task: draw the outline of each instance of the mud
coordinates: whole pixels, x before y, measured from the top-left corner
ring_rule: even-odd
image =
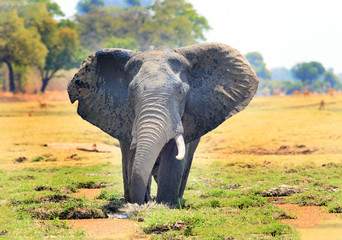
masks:
[[[78,197],[84,197],[88,199],[94,199],[99,196],[101,192],[103,189],[104,188],[99,188],[93,189],[81,188],[83,189],[78,189],[77,192],[73,193],[73,196]]]
[[[14,180],[18,181],[25,180],[34,180],[35,178],[34,176],[30,175],[26,175],[24,176],[14,176],[9,178],[9,180]]]
[[[288,213],[295,218],[291,219],[285,219],[281,220],[281,221],[290,225],[291,227],[296,228],[311,228],[318,224],[319,223],[325,220],[336,220],[342,217],[342,215],[332,214],[328,212],[328,211],[321,207],[315,206],[301,206],[293,204],[277,204],[277,207],[284,210],[287,214]]]
[[[165,232],[171,230],[176,230],[178,231],[183,229],[188,225],[184,222],[182,221],[171,224],[168,224],[152,226],[152,227],[146,229],[145,231],[150,234],[152,233],[161,234],[163,232]]]
[[[33,189],[36,191],[55,191],[55,189],[51,187],[45,186],[38,186]]]
[[[121,153],[120,147],[116,146],[111,146],[106,144],[96,143],[45,143],[47,144],[43,144],[40,146],[46,147],[62,149],[69,150],[76,150],[89,152],[108,153]],[[74,158],[77,158],[77,154],[73,154],[67,159],[65,160],[77,160]]]
[[[92,181],[88,181],[90,182],[80,182],[75,185],[77,185],[76,188],[81,188],[92,189],[103,188],[108,187],[114,185],[113,183],[104,182],[96,183]]]
[[[317,151],[317,149],[309,148],[304,145],[297,145],[292,147],[284,145],[282,146],[281,146],[277,149],[270,149],[260,148],[262,147],[246,150],[238,150],[233,152],[233,153],[242,154],[264,155],[290,155],[307,154],[311,154],[316,151]]]
[[[15,162],[20,163],[22,163],[27,161],[27,158],[25,157],[20,157],[16,159],[15,158]]]
[[[47,220],[52,220],[56,218],[58,218],[62,220],[69,219],[92,219],[101,218],[105,218],[108,216],[101,210],[97,209],[93,209],[81,208],[82,207],[67,209],[59,208],[53,209],[46,207],[41,207],[43,208],[38,208],[30,209],[27,211],[32,217],[36,219]]]
[[[274,197],[289,196],[295,194],[304,192],[307,189],[301,188],[297,186],[281,185],[281,186],[269,189],[269,190],[262,191],[260,194],[265,197]]]
[[[130,220],[126,219],[84,219],[80,220],[66,220],[71,225],[72,229],[77,229],[84,230],[87,236],[91,239],[115,239],[119,240],[134,239],[150,239],[150,237],[145,235],[136,223]]]

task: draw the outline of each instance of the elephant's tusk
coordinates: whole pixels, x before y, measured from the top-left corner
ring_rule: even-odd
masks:
[[[131,150],[135,149],[137,145],[137,141],[136,138],[133,138],[131,142],[130,149]]]
[[[182,134],[178,134],[175,138],[176,143],[178,150],[178,156],[177,154],[176,159],[180,160],[184,159],[185,155],[185,144],[184,139]]]

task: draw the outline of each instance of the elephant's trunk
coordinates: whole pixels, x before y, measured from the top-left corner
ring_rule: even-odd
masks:
[[[165,112],[165,108],[156,104],[151,104],[148,106],[144,106],[140,112],[139,117],[137,120],[137,139],[135,159],[132,171],[131,187],[132,189],[132,201],[139,204],[144,203],[148,182],[153,168],[158,156],[166,143],[171,139],[177,137],[180,148],[185,144],[183,139],[183,144],[181,143],[183,138],[181,134],[172,131],[173,124],[170,117]],[[180,150],[179,158],[184,158],[185,150]]]

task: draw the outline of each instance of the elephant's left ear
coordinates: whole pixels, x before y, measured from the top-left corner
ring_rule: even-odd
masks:
[[[257,91],[258,81],[256,73],[246,59],[235,49],[229,46],[218,43],[202,43],[176,49],[175,52],[181,54],[190,62],[191,66],[190,72],[188,79],[190,90],[183,118],[184,133],[186,142],[196,139],[219,126],[222,122],[244,109],[250,102]]]
[[[107,133],[121,141],[131,142],[131,132],[133,121],[133,111],[129,104],[128,87],[129,79],[124,69],[129,59],[137,53],[129,50],[112,48],[99,50],[87,58],[83,63],[80,68],[71,81],[68,86],[68,91],[69,97],[72,103],[78,100],[78,107],[77,112],[82,118],[101,129]]]

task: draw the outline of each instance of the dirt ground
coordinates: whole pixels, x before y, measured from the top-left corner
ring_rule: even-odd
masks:
[[[80,219],[78,220],[66,220],[71,225],[73,229],[78,229],[85,230],[87,236],[91,239],[115,239],[119,240],[134,239],[151,239],[143,233],[143,232],[135,222],[127,219]]]
[[[294,219],[285,219],[281,220],[281,221],[290,225],[291,227],[296,228],[311,228],[320,223],[323,221],[330,220],[336,220],[340,218],[342,218],[342,214],[334,214],[328,213],[328,211],[320,207],[314,206],[301,206],[293,204],[277,204],[277,207],[284,210],[288,213],[295,217]]]
[[[341,116],[335,113],[341,110],[341,99],[330,98],[331,102],[326,111],[318,111],[318,104],[321,97],[317,97],[304,100],[309,102],[305,105],[297,106],[298,99],[289,98],[289,104],[294,106],[290,113],[285,112],[281,105],[281,98],[273,98],[272,101],[279,105],[269,106],[269,99],[258,99],[251,105],[251,112],[243,112],[238,116],[245,114],[245,119],[233,118],[226,124],[215,130],[208,136],[204,137],[199,148],[196,161],[200,165],[203,161],[207,164],[212,161],[223,161],[229,157],[230,161],[240,161],[242,157],[247,163],[251,158],[250,162],[283,162],[295,165],[307,160],[314,161],[318,164],[329,162],[339,162],[342,151],[340,143],[341,135],[339,130],[340,124],[330,125],[328,123]],[[139,227],[136,222],[125,219],[82,219],[80,220],[67,220],[74,229],[82,229],[90,239],[151,239]],[[297,205],[285,204],[275,204],[280,208],[292,215],[294,219],[281,220],[296,229],[311,229],[320,224],[327,221],[342,220],[342,215],[330,214],[321,207],[311,206],[301,207]],[[34,101],[34,114],[26,115],[25,122],[31,124],[34,118],[43,119],[46,110],[54,110],[54,103],[47,102],[46,106],[39,105],[41,101],[65,100],[69,98],[64,94],[52,92],[43,96],[37,95],[15,95],[8,93],[0,95],[0,102]],[[68,139],[58,144],[54,138],[51,142],[40,140],[27,146],[42,147],[41,151],[48,149],[66,150],[70,151],[75,150],[93,153],[109,153],[120,154],[120,148],[101,143],[75,143]],[[93,199],[101,193],[101,188],[95,189],[80,189],[75,195],[80,197],[84,196],[89,199]],[[296,120],[300,117],[304,121],[315,121],[315,124],[311,124],[310,133],[314,132],[318,136],[313,139],[306,128],[302,128],[302,122]],[[65,158],[62,164],[74,163],[80,156],[68,154],[72,157]],[[28,161],[34,157],[29,155],[25,157],[17,157],[22,162]],[[272,117],[275,113],[279,119],[286,119],[283,121],[272,121]],[[22,147],[25,151],[25,144],[19,145],[12,143],[9,148],[16,146]],[[262,111],[254,112],[253,108],[258,107],[262,105]],[[306,106],[313,106],[306,113],[302,109]],[[8,163],[13,168],[17,168],[19,164]],[[6,152],[6,157],[11,159],[13,154]],[[263,126],[273,126],[267,132]],[[259,120],[250,124],[252,117]],[[27,142],[30,140],[20,138],[20,142]],[[28,108],[24,114],[29,114],[32,109]],[[29,163],[23,163],[22,167],[28,166]],[[225,126],[233,126],[226,131]],[[290,125],[281,125],[286,121]],[[3,169],[9,166],[4,164]],[[89,160],[85,158],[82,163]],[[44,131],[40,128],[40,134]],[[243,128],[234,126],[245,126]],[[85,131],[85,135],[90,133]]]
[[[144,234],[137,224],[137,223],[128,219],[80,219],[78,220],[67,220],[73,229],[77,229],[84,230],[88,236],[92,239],[150,239],[150,236]],[[319,224],[329,221],[339,220],[342,219],[342,214],[332,214],[323,208],[315,206],[300,206],[295,204],[279,203],[275,203],[278,208],[283,209],[287,213],[294,217],[293,219],[284,219],[280,221],[288,224],[295,229],[306,229],[310,230]],[[85,197],[89,199],[93,199],[100,194],[102,189],[98,188],[99,189],[80,189],[73,195],[81,197]]]
[[[150,239],[150,237],[144,234],[137,224],[137,223],[128,219],[79,219],[75,220],[67,220],[73,229],[77,229],[84,230],[87,236],[91,239],[115,239],[119,240],[134,239]],[[76,196],[83,197],[83,196],[89,199],[93,199],[97,197],[101,192],[102,188],[96,189],[79,189],[74,195]]]

